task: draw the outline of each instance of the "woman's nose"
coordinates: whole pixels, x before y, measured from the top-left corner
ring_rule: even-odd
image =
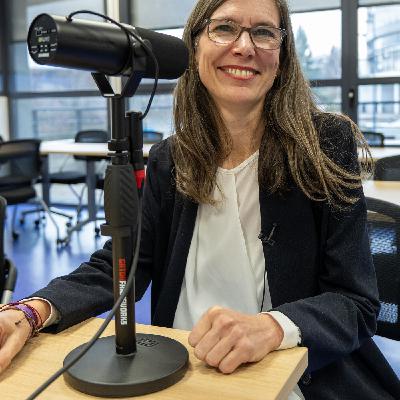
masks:
[[[249,32],[245,31],[243,31],[236,41],[234,43],[233,50],[235,54],[239,54],[245,57],[247,57],[255,54],[255,47],[252,40]]]

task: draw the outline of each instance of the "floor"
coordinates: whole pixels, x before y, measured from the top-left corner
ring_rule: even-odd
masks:
[[[13,299],[22,298],[26,296],[45,285],[52,279],[60,275],[67,274],[77,268],[81,262],[87,261],[91,253],[102,246],[107,239],[103,237],[96,238],[94,234],[94,223],[89,224],[80,231],[74,233],[68,247],[62,248],[56,248],[56,231],[48,219],[45,225],[36,229],[34,223],[35,216],[31,213],[23,225],[16,224],[21,236],[16,240],[12,239],[10,226],[12,207],[9,207],[5,231],[4,245],[7,256],[13,260],[18,269],[18,277]],[[400,378],[400,342],[376,336],[374,339]],[[148,290],[142,300],[136,304],[136,322],[144,324],[150,324],[150,290]],[[62,232],[65,232],[65,219],[57,216],[56,219]],[[66,207],[65,211],[73,214],[73,210]]]

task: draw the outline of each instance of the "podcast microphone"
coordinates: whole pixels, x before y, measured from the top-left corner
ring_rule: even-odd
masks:
[[[130,75],[134,68],[141,64],[137,58],[147,58],[142,72],[144,78],[155,78],[155,64],[148,54],[144,52],[138,41],[115,24],[79,19],[67,19],[67,17],[44,14],[40,14],[31,23],[28,34],[28,47],[31,58],[38,64],[56,66],[99,72],[108,75]],[[139,35],[151,48],[159,64],[159,78],[166,79],[175,79],[182,75],[188,66],[188,49],[181,39],[168,35],[129,25],[123,24],[125,28]]]

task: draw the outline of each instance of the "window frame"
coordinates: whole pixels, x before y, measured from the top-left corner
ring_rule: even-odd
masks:
[[[11,44],[21,42],[11,40],[11,29],[10,22],[12,18],[6,18],[6,16],[11,16],[11,3],[6,1],[4,2],[0,2],[2,9],[0,7],[0,12],[3,11],[1,14],[0,21],[4,23],[4,29],[5,33],[4,40],[4,48],[2,50],[6,53],[5,62],[6,65],[5,84],[6,89],[5,94],[8,98],[9,129],[10,133],[10,140],[17,139],[14,120],[15,116],[15,113],[13,109],[13,101],[21,99],[59,98],[90,97],[100,96],[99,92],[95,90],[56,91],[48,92],[39,91],[37,92],[11,91],[10,83],[12,78],[13,71],[15,70],[13,62],[13,58],[10,53]],[[107,128],[110,132],[111,127],[110,118],[110,108],[107,101],[107,114],[106,118],[107,124]],[[107,10],[107,0],[103,0],[105,10]]]
[[[341,88],[342,112],[346,114],[357,123],[358,119],[358,91],[361,85],[398,84],[400,80],[400,75],[392,77],[379,77],[359,78],[358,73],[358,7],[377,7],[400,4],[400,1],[384,1],[373,4],[359,4],[359,0],[347,0],[341,2],[342,22],[341,26],[342,34],[341,52],[342,74],[341,78],[335,79],[326,79],[310,80],[311,86],[321,88],[327,86],[336,86]],[[60,97],[100,96],[97,91],[43,92],[16,92],[10,93],[10,82],[13,69],[12,58],[7,56],[10,42],[10,18],[6,18],[10,11],[10,2],[0,2],[0,33],[4,39],[1,49],[1,63],[4,78],[3,89],[0,94],[8,97],[10,135],[14,134],[12,100],[27,98]],[[131,18],[134,2],[140,0],[119,0],[119,7],[120,21],[125,23],[132,24]],[[160,82],[157,90],[159,94],[171,93],[175,86],[175,82]],[[137,95],[150,95],[152,84],[145,82],[140,85],[137,91]],[[299,11],[293,10],[293,13],[300,14],[306,12],[323,11],[319,8]],[[108,114],[106,119],[110,130],[110,109],[107,105]],[[165,25],[164,29],[177,28]],[[106,10],[108,1],[104,0],[104,6]],[[330,7],[325,10],[337,9],[337,7]],[[349,98],[350,93],[354,93],[354,98]]]

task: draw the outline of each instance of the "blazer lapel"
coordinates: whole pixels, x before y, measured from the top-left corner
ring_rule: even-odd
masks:
[[[187,257],[189,251],[197,214],[198,206],[197,204],[177,193],[174,207],[170,238],[169,241],[169,252],[167,256],[167,268],[163,287],[153,318],[154,323],[161,326],[171,327],[172,326],[185,272]]]

